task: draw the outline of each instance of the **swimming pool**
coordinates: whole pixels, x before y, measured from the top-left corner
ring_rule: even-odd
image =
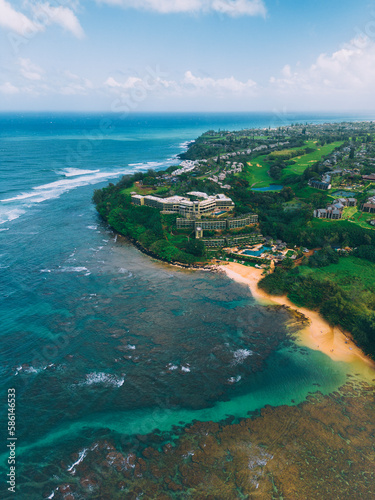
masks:
[[[263,253],[271,251],[273,249],[270,247],[268,247],[262,246],[259,251],[253,251],[247,250],[243,252],[243,255],[255,256],[258,257],[262,255]]]

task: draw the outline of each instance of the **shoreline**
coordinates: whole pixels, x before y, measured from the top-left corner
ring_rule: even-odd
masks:
[[[230,279],[248,286],[255,300],[259,303],[266,305],[270,305],[275,304],[284,306],[302,315],[308,320],[308,324],[298,332],[296,342],[313,350],[318,350],[328,356],[334,361],[354,364],[357,372],[359,371],[367,379],[373,380],[375,376],[375,362],[360,349],[353,341],[350,334],[342,331],[339,327],[330,325],[318,312],[303,307],[299,307],[294,304],[285,296],[273,296],[266,293],[258,287],[258,282],[262,279],[263,269],[259,269],[236,263],[228,263],[221,266],[221,268]]]
[[[319,312],[295,305],[285,296],[271,296],[258,287],[258,282],[262,279],[264,270],[236,263],[208,264],[195,265],[165,260],[142,246],[138,241],[131,237],[120,234],[113,227],[111,229],[117,234],[127,240],[143,253],[161,263],[189,271],[197,271],[224,272],[230,279],[248,286],[254,299],[259,303],[265,305],[278,305],[283,306],[297,313],[307,320],[308,324],[300,329],[295,340],[297,344],[314,350],[318,350],[329,357],[334,361],[349,363],[369,381],[375,381],[375,362],[360,349],[354,342],[349,332],[345,332],[337,326],[332,326],[321,316]]]

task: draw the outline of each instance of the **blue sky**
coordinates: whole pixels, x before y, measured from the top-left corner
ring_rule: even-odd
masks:
[[[375,111],[375,1],[365,0],[175,0],[0,0],[0,110],[177,111],[303,111]]]

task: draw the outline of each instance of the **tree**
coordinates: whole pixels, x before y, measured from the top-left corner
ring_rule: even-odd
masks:
[[[186,248],[186,252],[198,257],[203,256],[205,252],[205,247],[203,242],[199,240],[191,240],[187,243]]]

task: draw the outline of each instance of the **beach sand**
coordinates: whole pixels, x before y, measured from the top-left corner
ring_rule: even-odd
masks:
[[[373,380],[375,376],[375,363],[358,348],[351,339],[351,335],[337,327],[332,327],[318,312],[314,311],[294,305],[286,296],[272,296],[258,288],[258,282],[263,278],[263,269],[259,269],[235,263],[228,263],[222,266],[228,277],[234,280],[248,285],[254,298],[259,302],[266,305],[275,304],[286,306],[302,314],[309,320],[309,324],[299,332],[296,341],[300,345],[302,345],[314,350],[319,350],[335,361],[351,363],[358,374],[358,372],[368,380]]]

